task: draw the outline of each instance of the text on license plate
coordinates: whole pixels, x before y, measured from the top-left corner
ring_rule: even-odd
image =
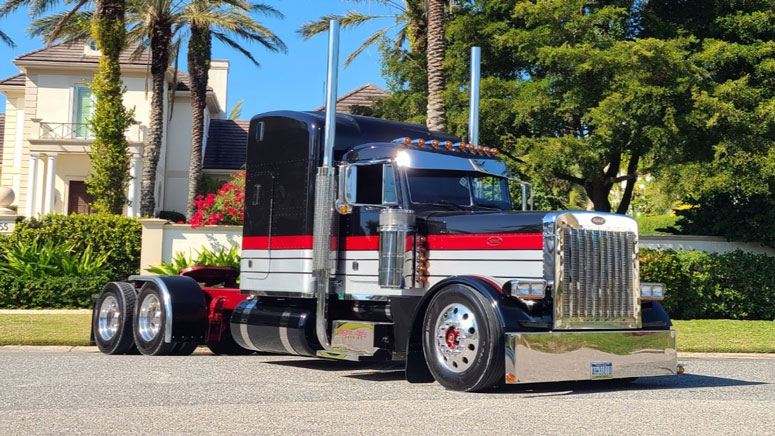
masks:
[[[591,363],[591,379],[613,378],[613,368],[612,363],[608,362],[599,362],[597,363]]]

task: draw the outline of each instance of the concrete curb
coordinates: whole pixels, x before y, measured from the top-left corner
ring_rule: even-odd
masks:
[[[5,345],[0,347],[0,351],[31,352],[90,353],[99,353],[97,346],[77,346],[45,345],[41,346],[35,345]],[[692,352],[678,352],[678,359],[775,359],[775,353],[714,353]],[[195,350],[194,354],[199,355],[207,355],[212,354],[207,348],[202,346]]]

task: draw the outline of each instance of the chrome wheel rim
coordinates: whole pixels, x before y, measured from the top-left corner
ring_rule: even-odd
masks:
[[[161,329],[161,319],[162,311],[159,298],[153,294],[147,294],[143,300],[138,315],[138,332],[141,338],[146,342],[150,342],[154,340]]]
[[[436,322],[434,330],[435,336],[435,352],[437,361],[444,367],[452,372],[459,373],[465,371],[473,365],[479,346],[479,333],[476,319],[469,307],[459,303],[455,303],[447,306],[442,310]]]
[[[104,298],[100,307],[98,317],[98,334],[103,341],[110,341],[116,334],[119,328],[121,320],[121,312],[119,307],[118,301],[114,295],[109,295],[105,298]]]

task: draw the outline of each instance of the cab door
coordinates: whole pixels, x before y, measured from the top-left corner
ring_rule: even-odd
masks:
[[[250,281],[265,280],[271,270],[272,227],[274,198],[274,177],[270,174],[258,174],[246,179],[245,206],[245,215],[243,231],[241,269],[242,275],[241,284],[244,284],[246,279]],[[245,289],[259,289],[254,287]]]

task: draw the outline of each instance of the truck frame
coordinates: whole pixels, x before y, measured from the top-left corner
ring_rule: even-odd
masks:
[[[325,112],[271,112],[256,116],[250,121],[246,170],[245,211],[240,269],[221,267],[193,267],[174,277],[139,275],[107,284],[95,302],[92,329],[94,343],[106,354],[186,355],[205,343],[215,354],[246,354],[255,351],[358,361],[404,360],[408,382],[437,382],[452,390],[479,391],[503,384],[639,377],[678,374],[674,332],[662,304],[664,285],[640,282],[638,271],[638,234],[636,222],[627,216],[584,211],[540,212],[530,210],[529,185],[522,184],[522,211],[512,211],[509,184],[513,180],[497,149],[478,145],[478,49],[472,50],[471,116],[468,142],[415,125],[334,113],[338,51],[338,23],[332,22],[330,34],[327,102]]]

